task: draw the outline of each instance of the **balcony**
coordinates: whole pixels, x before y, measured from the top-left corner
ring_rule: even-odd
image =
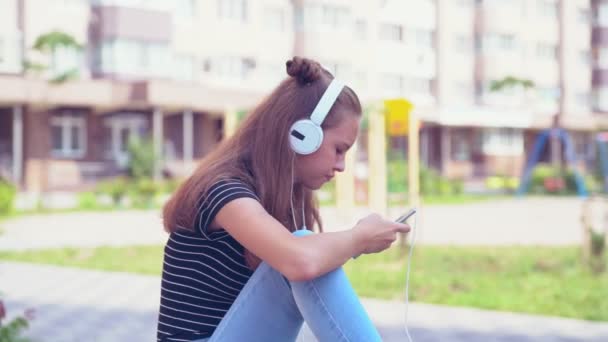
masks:
[[[98,42],[105,40],[120,39],[128,39],[149,42],[168,42],[171,40],[173,29],[171,13],[167,11],[133,8],[105,5],[93,7],[93,14],[96,19],[93,24],[92,31],[93,41]]]

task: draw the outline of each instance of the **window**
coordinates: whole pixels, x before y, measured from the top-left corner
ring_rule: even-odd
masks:
[[[364,88],[367,87],[367,74],[364,72],[366,71],[359,71],[355,73],[355,83],[356,87],[360,88]]]
[[[101,46],[101,71],[107,73],[112,73],[126,75],[132,75],[144,77],[165,77],[173,72],[172,67],[172,57],[168,45],[164,43],[148,42],[129,39],[115,39],[104,41]]]
[[[265,26],[269,29],[276,32],[282,32],[285,28],[286,25],[285,20],[286,18],[284,9],[276,7],[267,7],[265,10]]]
[[[305,10],[299,7],[293,10],[295,10],[294,20],[294,24],[296,31],[301,31],[304,29],[305,25]]]
[[[322,60],[321,65],[337,78],[350,80],[351,76],[351,70],[350,65],[336,61],[326,60]]]
[[[355,32],[356,38],[361,40],[366,39],[367,31],[367,26],[366,22],[362,19],[359,19],[355,21]]]
[[[592,151],[592,147],[593,141],[589,135],[583,132],[571,132],[570,134],[572,146],[575,154],[575,158],[593,158]]]
[[[165,10],[170,10],[170,3],[165,0],[88,0],[92,5],[96,5],[117,6],[135,8],[139,9],[158,10],[167,11]],[[77,0],[75,1],[87,2],[87,0]]]
[[[175,57],[175,64],[174,73],[173,77],[176,79],[186,81],[193,81],[196,79],[195,74],[194,61],[196,60],[191,56],[179,55]]]
[[[525,9],[524,2],[530,0],[478,0],[476,1],[485,7],[483,8],[490,8],[494,11],[499,12],[504,11],[508,11],[513,14],[517,13],[521,13],[521,11]]]
[[[379,38],[383,40],[394,41],[403,41],[403,28],[401,25],[393,24],[381,24],[379,30]]]
[[[0,37],[0,63],[3,63],[6,59],[5,55],[6,53],[5,49],[5,45],[3,37]]]
[[[586,65],[590,65],[591,61],[591,55],[589,50],[583,50],[579,52],[579,54],[581,63]]]
[[[471,82],[455,82],[453,85],[453,93],[455,96],[455,100],[460,103],[468,103],[472,101],[475,94],[474,84]]]
[[[590,23],[590,10],[587,8],[579,8],[578,11],[578,19],[580,23],[587,25]]]
[[[218,6],[218,17],[224,19],[233,20],[245,23],[247,20],[247,0],[217,0]]]
[[[509,128],[488,128],[483,131],[483,152],[490,155],[518,155],[522,153],[524,149],[523,136],[523,132],[521,129]]]
[[[349,9],[345,8],[327,5],[323,5],[321,8],[321,22],[324,26],[336,29],[345,27],[347,21]]]
[[[410,77],[405,80],[405,88],[406,92],[410,93],[421,94],[430,94],[432,90],[432,83],[430,79],[422,78]]]
[[[51,133],[52,147],[51,152],[54,157],[75,158],[83,157],[86,151],[86,131],[85,118],[83,117],[67,113],[62,115],[55,116],[51,118]]]
[[[485,52],[505,52],[510,50],[514,50],[516,46],[515,36],[511,34],[486,34],[483,38],[482,47]]]
[[[178,18],[183,19],[193,19],[196,14],[196,0],[175,0],[175,14]]]
[[[458,0],[457,2],[459,7],[468,8],[472,8],[475,2],[474,0]]]
[[[143,115],[138,113],[120,113],[116,116],[106,119],[105,124],[106,139],[105,152],[107,157],[116,161],[119,166],[126,167],[128,160],[128,146],[129,140],[133,137],[143,137],[146,131],[147,122]]]
[[[557,0],[538,0],[537,6],[539,15],[551,18],[557,18],[558,16],[558,5]]]
[[[594,107],[598,110],[604,111],[608,111],[608,88],[604,87],[598,87],[598,88],[594,90],[593,98],[594,102]]]
[[[470,160],[471,154],[471,149],[470,151],[471,144],[469,141],[469,137],[470,135],[468,131],[464,129],[455,128],[450,131],[450,135],[451,155],[452,160],[461,161],[466,161]]]
[[[387,96],[402,96],[404,91],[404,77],[400,75],[394,74],[385,73],[380,76],[380,80],[381,88]]]
[[[601,2],[598,5],[597,23],[602,26],[604,26],[608,25],[608,3]]]
[[[261,81],[265,82],[270,85],[275,85],[283,79],[284,68],[284,64],[271,61],[258,61],[256,63],[257,75],[260,75]]]
[[[513,35],[499,34],[497,37],[498,46],[501,48],[506,50],[513,49],[515,45],[515,38]]]
[[[78,70],[80,66],[80,62],[81,54],[76,48],[70,47],[57,47],[53,52],[51,59],[51,70],[52,74],[57,75],[63,74],[70,71],[74,70]]]
[[[560,90],[558,86],[539,86],[537,89],[541,101],[545,102],[556,103],[558,100],[560,92]]]
[[[256,66],[256,62],[250,58],[236,57],[230,56],[228,57],[213,57],[207,59],[204,65],[204,70],[207,72],[222,78],[243,80],[246,79]]]
[[[335,30],[352,29],[352,24],[349,20],[350,11],[349,8],[322,4],[316,4],[306,4],[301,10],[296,10],[295,16],[296,24],[296,28],[299,30],[305,28],[312,31],[327,30]]]
[[[557,60],[558,56],[558,48],[556,44],[546,43],[540,42],[536,44],[536,55],[540,58],[544,59]]]
[[[588,92],[580,92],[575,95],[577,105],[581,107],[589,107],[591,102],[591,94]]]
[[[427,47],[432,48],[434,44],[434,35],[433,31],[429,30],[420,29],[410,30],[410,36],[417,46],[422,47]]]
[[[473,51],[473,40],[471,36],[467,35],[460,35],[456,37],[455,42],[455,50],[464,54],[471,54]]]
[[[600,68],[608,68],[608,48],[603,47],[599,47],[597,50],[597,66]]]

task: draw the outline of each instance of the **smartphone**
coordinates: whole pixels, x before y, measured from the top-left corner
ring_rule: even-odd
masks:
[[[404,223],[412,216],[416,213],[416,209],[410,209],[407,213],[401,216],[397,219],[394,221],[400,223]]]

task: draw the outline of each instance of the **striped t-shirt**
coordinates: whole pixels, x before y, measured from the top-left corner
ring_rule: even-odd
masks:
[[[212,185],[208,192],[199,200],[194,232],[181,230],[171,233],[164,250],[164,260],[162,277],[160,306],[157,335],[158,341],[188,341],[210,337],[250,277],[253,272],[247,267],[244,257],[244,248],[224,230],[208,231],[209,226],[220,209],[229,202],[237,198],[248,197],[259,200],[253,191],[240,180],[222,180]]]

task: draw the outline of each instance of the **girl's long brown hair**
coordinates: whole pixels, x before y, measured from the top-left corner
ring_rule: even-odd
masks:
[[[303,222],[300,208],[304,205],[306,227],[317,227],[322,232],[322,225],[318,210],[318,204],[311,191],[298,184],[293,185],[293,197],[292,199],[292,170],[295,153],[289,146],[289,129],[295,121],[309,117],[333,77],[315,61],[309,59],[295,57],[286,63],[288,77],[248,115],[232,137],[226,139],[203,159],[195,171],[177,190],[163,208],[164,229],[169,233],[180,229],[195,230],[194,223],[197,212],[197,203],[213,183],[221,179],[235,178],[250,186],[256,193],[266,211],[284,225],[289,231],[294,231],[291,203],[293,199],[296,222]],[[324,129],[335,127],[346,113],[361,116],[361,106],[358,98],[352,89],[345,87],[338,97],[334,105],[322,125]],[[246,250],[246,259],[249,267],[254,268],[259,264],[259,259]]]

